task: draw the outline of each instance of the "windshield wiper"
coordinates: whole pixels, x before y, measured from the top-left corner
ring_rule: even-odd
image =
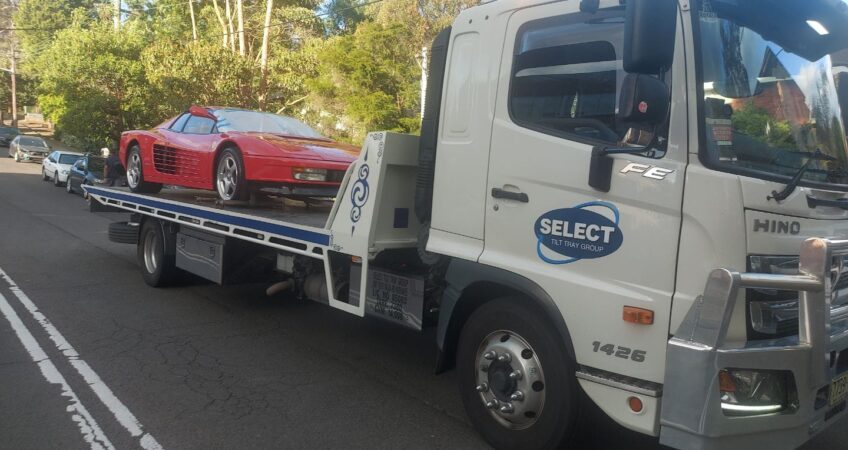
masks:
[[[773,190],[770,196],[767,196],[767,200],[773,199],[779,203],[789,197],[797,187],[803,176],[807,171],[811,163],[816,160],[832,161],[837,159],[833,157],[825,154],[818,148],[813,152],[790,152],[808,159],[798,170],[784,189],[779,192]]]

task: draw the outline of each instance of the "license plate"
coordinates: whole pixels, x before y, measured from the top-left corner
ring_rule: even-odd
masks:
[[[834,379],[831,384],[829,390],[829,405],[833,406],[844,400],[848,395],[848,373],[843,373],[843,374]]]

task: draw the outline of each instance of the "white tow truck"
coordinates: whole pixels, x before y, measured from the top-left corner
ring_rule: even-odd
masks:
[[[276,274],[274,287],[359,316],[376,316],[410,328],[437,327],[438,372],[455,367],[468,418],[490,444],[499,448],[551,448],[567,443],[587,398],[620,424],[678,448],[795,448],[846,415],[848,360],[848,239],[848,2],[839,0],[497,0],[467,9],[434,41],[421,138],[384,132],[370,134],[331,207],[303,207],[277,200],[275,206],[218,204],[203,192],[167,189],[154,196],[95,186],[86,188],[95,201],[133,213],[131,223],[111,227],[112,239],[136,244],[145,282],[158,287],[185,270],[221,283],[237,282],[243,275]]]

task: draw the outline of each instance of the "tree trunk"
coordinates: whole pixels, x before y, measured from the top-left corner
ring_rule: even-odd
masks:
[[[227,18],[228,23],[228,27],[230,39],[230,46],[232,51],[236,51],[235,44],[235,34],[233,22],[233,12],[231,8],[230,0],[225,0],[225,10]]]
[[[113,15],[114,13],[113,21],[115,31],[119,30],[121,23],[121,0],[114,0],[114,10]]]
[[[193,41],[197,41],[197,30],[194,11],[194,0],[188,0],[190,10],[190,14],[192,26]]]
[[[246,52],[245,39],[244,23],[243,10],[243,0],[236,0],[237,12],[238,27],[239,49],[240,55],[245,56]]]
[[[261,66],[261,75],[259,95],[259,109],[264,111],[266,107],[267,99],[268,52],[269,48],[269,39],[271,19],[273,7],[273,0],[266,0],[266,12],[264,24],[260,66]]]
[[[226,23],[224,19],[221,14],[220,8],[218,4],[217,0],[213,0],[213,4],[216,16],[221,27],[222,31],[222,44],[225,49],[228,45],[229,40],[228,39],[228,32]]]

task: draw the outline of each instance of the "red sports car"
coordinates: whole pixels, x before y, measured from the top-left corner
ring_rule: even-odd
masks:
[[[121,136],[119,157],[126,170],[128,184],[133,192],[156,193],[164,184],[212,190],[216,190],[222,200],[242,200],[248,198],[251,190],[257,188],[272,188],[281,194],[302,197],[335,197],[347,167],[358,157],[359,148],[329,140],[297,119],[269,113],[230,108],[192,106],[188,111],[150,130],[125,131]]]

